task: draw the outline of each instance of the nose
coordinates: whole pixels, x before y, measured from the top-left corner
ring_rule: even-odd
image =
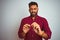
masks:
[[[33,8],[32,12],[36,11],[34,10]]]

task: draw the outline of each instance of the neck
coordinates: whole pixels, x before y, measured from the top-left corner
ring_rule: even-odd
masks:
[[[36,17],[32,17],[33,21],[35,18]]]
[[[33,16],[31,14],[31,17],[34,21],[37,15]]]
[[[35,19],[35,17],[37,16],[31,16],[34,21]]]

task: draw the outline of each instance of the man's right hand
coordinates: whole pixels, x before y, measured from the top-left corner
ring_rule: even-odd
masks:
[[[30,27],[30,25],[29,24],[25,24],[23,27],[23,31],[25,34],[29,31]]]

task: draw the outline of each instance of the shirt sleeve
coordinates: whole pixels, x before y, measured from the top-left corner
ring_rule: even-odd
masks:
[[[23,38],[22,33],[23,32],[22,28],[23,30],[24,20],[22,20],[19,28],[18,33],[19,38]]]
[[[47,20],[44,18],[43,21],[43,29],[48,36],[48,38],[44,40],[46,40],[50,39],[51,37],[52,32],[51,31],[48,24]]]

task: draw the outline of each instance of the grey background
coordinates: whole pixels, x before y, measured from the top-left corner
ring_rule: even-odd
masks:
[[[29,16],[28,5],[29,2],[32,1],[33,1],[37,2],[39,6],[39,10],[38,14],[43,17],[45,17],[48,21],[50,28],[52,32],[52,36],[50,40],[60,40],[60,29],[59,31],[60,27],[60,0],[30,0],[31,1],[28,0],[2,0],[1,2],[0,0],[1,4],[1,9],[2,9],[1,13],[2,11],[1,18],[2,16],[1,20],[2,18],[1,22],[0,35],[0,40],[22,40],[20,39],[19,39],[18,34],[17,34],[22,17],[23,18],[27,16]]]

